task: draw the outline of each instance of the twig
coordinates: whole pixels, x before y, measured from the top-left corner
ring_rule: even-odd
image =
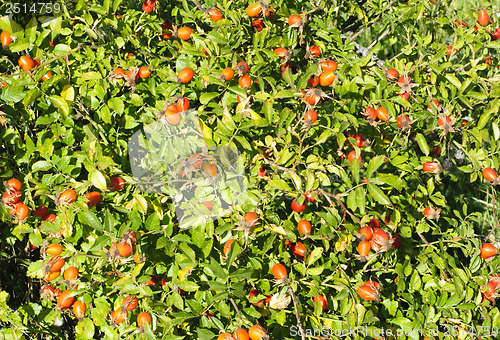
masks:
[[[392,31],[389,29],[388,29],[383,33],[374,41],[366,48],[369,50],[370,50],[379,42]]]
[[[100,256],[94,255],[81,253],[77,253],[77,254],[73,256],[83,256],[92,258],[96,258],[98,259],[102,257]]]
[[[291,172],[295,173],[296,172],[292,169],[291,169],[277,165],[275,162],[267,160],[268,159],[264,158],[264,162],[272,167],[274,167],[279,170],[281,170],[285,172]]]
[[[350,44],[353,44],[355,48],[356,53],[364,58],[370,54],[370,51],[365,47],[355,42],[350,42]],[[381,68],[383,67],[385,63],[384,61],[379,59],[374,53],[371,57],[371,62],[376,62],[379,67]],[[351,39],[347,36],[341,34],[341,38],[343,42],[348,39]]]
[[[379,42],[392,31],[389,29],[388,29],[384,32],[374,41],[366,48],[368,51],[368,52]],[[411,10],[412,8],[411,6],[410,8],[401,14],[398,18],[398,20],[401,20],[405,14]]]
[[[207,13],[207,10],[202,7],[200,3],[196,0],[193,0],[194,3],[196,7],[200,10],[205,13]]]
[[[346,213],[358,223],[361,224],[361,221],[353,214],[349,211],[336,195],[331,194],[327,192],[320,188],[319,187],[319,192],[323,194],[329,202],[329,203],[333,205],[332,201],[330,200],[328,196],[329,196],[335,199],[340,206],[344,209],[344,213]]]
[[[427,242],[426,244],[415,245],[418,247],[432,246],[433,245],[442,242],[456,242],[461,240],[465,238],[459,237],[457,237],[452,239],[446,240],[440,240],[431,242]],[[473,235],[476,236],[483,236],[481,235]]]
[[[500,54],[495,54],[488,56],[479,58],[475,60],[476,62],[484,59],[484,60],[488,58],[492,58],[500,55]],[[455,70],[454,72],[458,72],[462,71],[468,66],[471,64],[471,61],[470,61],[461,67]]]
[[[372,268],[363,270],[364,273],[375,271],[382,271],[387,269],[388,267],[388,265],[385,265],[387,266],[376,268]]]
[[[380,14],[370,22],[362,29],[355,34],[350,37],[351,40],[353,41],[366,30],[371,27],[375,23],[382,17],[382,13]],[[384,11],[385,12],[396,2],[399,0],[392,0],[387,6]]]
[[[426,239],[421,233],[417,232],[417,234],[420,238],[426,245],[430,245],[428,241]]]
[[[234,298],[230,298],[230,301],[235,309],[238,315],[239,320],[238,322],[240,328],[242,325],[242,316],[238,308],[233,299]]]
[[[399,57],[399,56],[403,54],[409,50],[413,49],[414,48],[416,47],[414,46],[409,46],[409,47],[399,53],[390,59],[389,58],[389,62],[390,62],[395,59]]]
[[[301,324],[300,315],[299,311],[298,306],[297,300],[292,288],[289,285],[288,289],[291,296],[294,304],[295,314],[297,321],[297,325],[299,329],[300,335],[302,340],[305,340],[305,334]]]

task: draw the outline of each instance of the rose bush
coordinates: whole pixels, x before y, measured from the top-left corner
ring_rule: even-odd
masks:
[[[500,137],[499,7],[491,1],[465,8],[449,0],[365,1],[282,1],[260,2],[79,0],[61,2],[60,13],[29,13],[7,16],[8,3],[0,5],[2,56],[0,63],[0,176],[4,182],[0,215],[0,338],[39,338],[262,339],[304,338],[325,327],[333,338],[356,338],[360,333],[338,336],[357,328],[405,333],[398,339],[497,336],[500,316],[495,300],[499,287],[497,193]],[[133,172],[150,159],[130,152],[144,147],[134,134],[154,125],[147,136],[165,148],[159,158],[165,162],[173,156],[168,141],[157,129],[184,129],[194,111],[197,130],[210,151],[190,152],[189,137],[178,143],[189,152],[173,176],[189,183],[190,195],[180,195],[170,186],[163,190],[144,190],[154,181]],[[244,169],[244,184],[217,196],[207,188],[218,178],[235,176]],[[219,166],[226,160],[225,145],[239,151],[239,159],[227,166],[239,170],[230,175]],[[192,228],[181,228],[178,206],[204,222]],[[248,195],[242,204],[232,205],[240,189]],[[231,205],[231,212],[220,214],[222,205]]]

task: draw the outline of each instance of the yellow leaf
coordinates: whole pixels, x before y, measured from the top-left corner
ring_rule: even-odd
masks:
[[[286,236],[286,232],[283,227],[279,226],[274,225],[276,224],[271,224],[263,227],[267,229],[268,229],[276,233],[280,234],[284,236]]]
[[[75,93],[74,88],[70,85],[65,85],[61,93],[61,97],[70,102],[72,102],[74,101]]]
[[[237,113],[240,114],[241,114],[247,117],[255,120],[262,119],[262,117],[253,110],[251,109],[246,109],[238,110],[237,108]]]
[[[343,234],[345,235],[341,235],[339,239],[335,244],[335,250],[336,252],[340,252],[344,251],[347,247],[352,241],[352,235],[348,234]]]
[[[206,140],[212,140],[212,131],[200,118],[199,120],[200,128],[203,135]]]
[[[146,199],[141,195],[137,193],[134,194],[134,200],[135,198],[136,202],[139,206],[139,207],[143,213],[145,213],[147,212],[148,204]]]
[[[187,266],[187,267],[181,270],[179,270],[177,274],[180,280],[182,281],[186,280],[184,279],[191,274],[192,270],[195,267],[191,266]]]
[[[132,209],[137,203],[136,199],[134,197],[132,200],[126,203],[125,203],[124,207],[128,210],[132,210]]]

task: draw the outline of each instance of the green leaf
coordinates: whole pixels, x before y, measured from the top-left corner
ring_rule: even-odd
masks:
[[[72,103],[74,100],[75,95],[75,91],[73,87],[70,85],[65,85],[63,88],[62,92],[61,90],[61,97],[63,98],[70,103]]]
[[[36,35],[38,22],[34,16],[29,22],[26,27],[25,32],[25,38],[31,43],[35,42],[36,40]]]
[[[95,331],[95,327],[94,323],[91,318],[85,318],[81,321],[79,321],[75,328],[76,334],[76,339],[91,339],[94,337]]]
[[[497,97],[493,102],[492,101],[488,110],[482,114],[477,124],[477,128],[481,130],[482,129],[483,129],[490,120],[491,115],[494,113],[498,113],[500,109],[500,101]]]
[[[229,87],[228,90],[243,98],[246,98],[247,96],[246,92],[241,88],[240,87],[232,86],[233,87]]]
[[[22,27],[6,15],[0,17],[0,28],[10,33],[11,35],[19,37],[23,37],[24,35],[24,31]]]
[[[378,155],[377,157],[371,158],[366,171],[365,174],[367,179],[370,179],[373,173],[378,170],[378,169],[384,162],[385,156],[383,155]]]
[[[308,274],[313,276],[317,276],[321,275],[321,274],[324,270],[324,268],[322,267],[317,267],[315,268],[309,268],[307,272]]]
[[[269,122],[275,121],[274,120],[274,113],[273,102],[270,100],[265,100],[263,104],[263,111],[266,118]]]
[[[62,56],[67,54],[71,51],[71,47],[65,44],[58,44],[54,47],[53,51],[54,55],[58,56]]]
[[[228,274],[220,264],[216,262],[212,259],[212,263],[205,265],[204,270],[204,271],[208,273],[208,275],[217,277],[221,279],[227,279]]]
[[[309,171],[304,171],[306,172],[304,174],[306,178],[305,189],[306,192],[311,190],[314,189],[315,179],[315,178],[314,174]]]
[[[311,252],[309,258],[308,256],[307,265],[309,266],[316,262],[317,260],[321,258],[322,254],[323,254],[324,248],[320,247],[317,247]]]
[[[26,108],[27,107],[30,105],[40,96],[41,92],[39,89],[35,88],[29,90],[23,100],[23,104]]]
[[[209,102],[214,98],[215,98],[221,94],[217,92],[206,92],[208,93],[204,93],[200,96],[200,100],[199,98],[201,104],[205,105]]]
[[[413,329],[413,323],[408,319],[403,317],[399,317],[391,320],[390,321],[392,324],[400,326],[403,329]]]
[[[389,199],[381,189],[372,183],[368,183],[367,185],[370,195],[379,203],[385,205],[392,205],[391,201]]]
[[[41,87],[42,91],[46,92],[46,91],[60,81],[64,79],[67,79],[66,76],[60,75],[55,75],[50,78],[42,83]],[[42,74],[41,72],[40,75]]]
[[[283,90],[276,93],[276,95],[274,97],[275,99],[290,98],[294,96],[294,92],[289,90]]]
[[[53,95],[49,97],[52,103],[59,111],[62,114],[63,118],[67,118],[69,114],[70,109],[68,103],[65,99],[61,97],[56,95]]]
[[[107,185],[106,180],[103,174],[98,170],[94,170],[90,172],[89,176],[90,180],[95,187],[103,191],[106,191],[107,189]]]
[[[250,144],[246,138],[245,136],[237,135],[234,136],[234,137],[244,148],[248,150],[252,150],[252,148]]]
[[[285,175],[285,176],[290,178],[292,181],[296,190],[299,191],[301,190],[302,182],[302,181],[299,175],[293,171],[288,171]]]
[[[47,171],[53,168],[53,165],[48,161],[39,161],[35,163],[34,163],[32,167],[32,171],[34,172],[41,171]]]
[[[114,111],[120,115],[124,112],[124,106],[125,108],[123,101],[119,98],[115,97],[111,99],[110,99],[107,104],[110,109]]]
[[[357,208],[356,194],[355,190],[351,190],[348,195],[347,200],[347,207],[354,212]]]
[[[178,247],[191,261],[195,266],[197,264],[195,251],[185,243],[179,243]]]
[[[161,229],[160,228],[160,219],[157,212],[154,212],[150,214],[145,223],[145,225],[146,229],[152,231]]]
[[[140,275],[140,273],[145,264],[145,262],[139,264],[137,264],[132,271],[131,276],[131,278],[134,278]]]
[[[353,179],[354,184],[355,183],[359,183],[359,170],[360,166],[359,159],[357,158],[350,162],[350,166]]]
[[[366,194],[366,193],[364,189],[365,188],[359,187],[355,190],[356,194],[356,203],[358,207],[360,210],[360,214],[363,215],[365,214],[366,198],[365,200]]]
[[[273,179],[268,182],[267,187],[269,190],[276,189],[287,191],[287,192],[292,190],[291,189],[287,182],[281,179]]]
[[[2,91],[0,95],[0,99],[6,102],[11,102],[16,103],[20,101],[26,96],[27,92],[24,91],[24,87],[22,86],[11,86],[9,85]]]
[[[392,174],[388,174],[380,173],[377,178],[377,180],[381,182],[392,186],[398,190],[401,191],[406,183],[401,178],[397,176]]]
[[[87,72],[80,75],[80,77],[84,80],[88,81],[89,80],[97,80],[102,79],[102,75],[98,72],[90,71],[92,72]]]
[[[188,281],[183,281],[178,284],[178,286],[179,288],[185,291],[191,292],[196,291],[199,289],[199,285],[194,282]]]
[[[328,138],[330,138],[333,134],[332,130],[328,130],[330,129],[323,131],[319,137],[318,138],[316,142],[317,144],[321,144],[325,142]]]
[[[19,38],[14,42],[12,42],[9,46],[10,51],[14,53],[20,52],[25,50],[29,50],[31,45],[31,44],[27,39],[23,38]]]
[[[417,133],[416,137],[417,141],[417,143],[421,151],[427,156],[429,155],[430,149],[426,140],[422,133]]]
[[[460,89],[462,85],[458,78],[455,75],[448,73],[445,76],[445,78],[449,81],[456,87],[459,89]]]
[[[86,209],[85,213],[85,217],[88,224],[95,229],[99,231],[101,231],[104,229],[103,226],[101,222],[93,212],[88,209]]]
[[[113,7],[112,5],[113,12],[116,12],[119,6],[123,0],[114,0],[113,3]]]

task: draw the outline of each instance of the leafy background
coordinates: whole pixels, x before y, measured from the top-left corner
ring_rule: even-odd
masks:
[[[0,27],[17,38],[2,54],[0,73],[7,86],[1,89],[2,121],[0,140],[2,179],[17,178],[23,182],[23,200],[32,210],[43,204],[58,216],[53,224],[31,216],[24,224],[14,224],[6,208],[1,210],[0,334],[5,337],[86,338],[144,337],[170,339],[215,338],[220,330],[233,331],[259,322],[276,339],[289,338],[289,328],[297,323],[292,305],[282,311],[250,304],[284,289],[274,285],[270,268],[279,261],[287,268],[305,328],[349,329],[363,324],[373,328],[424,329],[500,325],[498,307],[480,297],[489,275],[499,272],[497,259],[487,263],[479,257],[479,247],[495,224],[493,187],[482,180],[481,170],[488,166],[498,169],[499,101],[498,41],[492,42],[486,30],[499,26],[498,5],[492,2],[408,1],[358,1],[273,1],[276,17],[260,32],[253,32],[245,9],[250,2],[206,1],[204,7],[216,5],[226,18],[216,23],[189,1],[157,1],[157,10],[146,15],[137,1],[68,1],[61,16],[0,17]],[[180,233],[169,195],[145,194],[136,188],[128,160],[127,141],[137,129],[156,120],[156,114],[175,96],[186,96],[198,112],[208,144],[237,146],[245,160],[250,199],[247,205],[205,226]],[[58,312],[53,301],[39,298],[43,254],[28,247],[61,241],[67,263],[80,269],[77,297],[88,305],[87,317],[79,323],[72,314]],[[321,89],[329,96],[314,108],[320,117],[311,129],[303,129],[302,114],[310,107],[296,94],[308,87],[307,81],[318,69],[317,61],[304,58],[306,47],[315,44],[323,50],[320,59],[334,59],[339,65],[335,86]],[[392,221],[382,228],[402,236],[402,247],[383,252],[364,264],[355,258],[359,228],[373,218],[384,221],[389,215]],[[355,48],[340,36],[364,30],[356,42],[368,47],[388,29],[389,33],[370,50],[401,74],[407,70],[416,86],[408,102],[397,95],[398,89],[368,57],[359,57]],[[134,251],[147,257],[146,263],[111,264],[103,251],[130,229],[138,233]],[[225,83],[216,78],[221,70],[244,60],[250,65],[250,76],[256,81],[247,95],[234,80]],[[138,80],[134,91],[109,77],[116,67],[128,68],[147,65],[152,71],[150,78]],[[140,297],[140,307],[129,315],[130,323],[113,327],[108,316],[128,294]],[[436,98],[456,122],[456,130],[440,139],[436,113],[426,110],[429,101]],[[381,303],[363,302],[356,288],[370,278],[383,284]],[[190,43],[163,38],[161,24],[167,22],[195,30]],[[361,115],[366,106],[385,106],[392,119],[374,128]],[[71,186],[80,196],[70,207],[56,207],[50,197]],[[302,11],[311,11],[299,45],[297,29],[288,27],[287,16]],[[281,72],[282,61],[273,51],[277,46],[290,49],[297,72]],[[256,211],[261,222],[248,235],[236,229],[247,211]],[[452,164],[443,174],[423,174],[422,163],[434,158]],[[302,204],[305,192],[317,190],[316,200],[302,213],[293,213],[289,205],[294,197]],[[143,334],[136,334],[136,316],[141,310],[151,312],[154,324]],[[479,7],[489,8],[492,24],[476,33],[473,26]],[[43,63],[31,73],[20,71],[16,59],[27,54]],[[290,253],[284,241],[303,242],[312,256],[304,260]],[[176,84],[177,72],[186,66],[195,69],[195,78],[189,84]],[[313,234],[303,241],[295,226],[300,219],[308,219],[313,226]],[[128,183],[121,192],[108,192],[105,181],[119,175]],[[89,210],[85,196],[91,189],[103,192],[103,202]],[[410,131],[401,132],[395,119],[404,112],[414,121]],[[443,209],[439,220],[425,220],[421,211],[428,206]],[[358,133],[366,138],[366,145],[359,149],[343,132]],[[324,314],[311,297],[326,294],[330,310]],[[352,150],[362,153],[363,165],[338,156]],[[144,285],[152,276],[165,277],[169,285]],[[236,238],[227,259],[221,255],[225,241]],[[236,99],[253,96],[246,111]],[[450,44],[461,52],[454,57],[444,54]],[[248,292],[255,287],[263,295],[249,301]],[[60,240],[48,236],[62,228],[65,232]],[[465,20],[469,27],[454,27],[454,19]],[[269,173],[263,181],[257,175],[261,166]],[[48,81],[39,81],[50,70],[53,75]],[[64,325],[55,327],[54,321],[63,317]],[[469,121],[464,128],[459,125],[465,116]],[[491,54],[491,68],[483,62]],[[455,155],[465,153],[463,161]]]

